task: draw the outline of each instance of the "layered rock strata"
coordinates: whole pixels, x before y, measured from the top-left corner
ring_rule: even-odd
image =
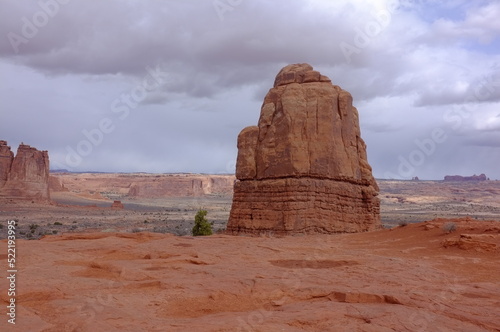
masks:
[[[0,141],[0,197],[14,199],[28,199],[40,201],[50,201],[49,184],[49,159],[47,151],[38,151],[37,149],[24,144],[19,145],[15,158],[6,141]]]
[[[475,175],[475,174],[472,176],[468,176],[452,175],[448,175],[444,177],[444,181],[453,181],[457,182],[474,181],[484,181],[488,180],[488,179],[485,174]]]
[[[289,234],[307,232],[330,233],[367,231],[378,228],[380,224],[378,188],[367,160],[366,146],[361,137],[357,109],[353,107],[350,93],[331,83],[330,79],[316,71],[308,64],[295,64],[284,67],[277,75],[274,85],[264,99],[258,125],[244,128],[238,136],[238,152],[233,202],[227,229],[228,233],[259,233],[270,231],[280,234]]]
[[[10,147],[6,141],[2,140],[0,140],[0,189],[4,186],[7,181],[10,170],[14,157],[14,155]]]

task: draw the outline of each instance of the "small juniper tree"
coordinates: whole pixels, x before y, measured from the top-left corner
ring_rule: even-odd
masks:
[[[456,231],[457,227],[455,223],[453,222],[448,222],[444,224],[442,228],[445,233],[451,233],[455,231]]]
[[[194,236],[201,236],[212,235],[212,227],[213,223],[208,222],[206,218],[207,212],[206,210],[199,209],[195,217],[195,224],[192,230],[193,237]]]

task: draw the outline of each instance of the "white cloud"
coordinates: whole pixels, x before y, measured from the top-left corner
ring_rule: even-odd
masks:
[[[425,138],[435,127],[445,130],[450,139],[440,145],[441,152],[453,149],[456,154],[470,157],[464,171],[480,168],[482,148],[476,151],[463,147],[473,141],[460,137],[480,137],[481,147],[492,147],[497,136],[483,133],[496,131],[500,88],[500,52],[493,47],[498,40],[500,4],[495,1],[301,1],[243,1],[222,13],[216,10],[211,1],[116,1],[96,2],[72,1],[61,7],[34,36],[18,46],[19,52],[15,52],[7,37],[0,40],[0,67],[3,79],[0,86],[0,96],[5,103],[1,110],[0,139],[8,139],[13,145],[22,140],[49,151],[54,162],[64,163],[67,145],[74,148],[85,137],[81,131],[95,129],[103,118],[111,119],[116,128],[75,169],[224,172],[229,159],[235,159],[236,134],[245,126],[256,124],[261,102],[280,68],[289,63],[308,62],[352,94],[361,116],[362,131],[369,148],[369,156],[376,174],[397,170],[400,156],[407,156],[415,147],[414,140]],[[0,30],[22,35],[23,25],[42,9],[37,1],[0,1]],[[145,94],[124,120],[112,109],[113,101],[133,91],[148,73],[147,68],[158,67],[168,75],[168,81]],[[441,178],[453,158],[435,154],[415,170],[421,178]],[[347,58],[340,46],[343,42],[356,48]],[[493,178],[500,178],[498,171],[492,170]],[[390,15],[380,16],[389,7]]]

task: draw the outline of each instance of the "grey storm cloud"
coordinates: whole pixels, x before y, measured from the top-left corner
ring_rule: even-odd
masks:
[[[5,106],[0,110],[0,139],[8,139],[13,146],[21,141],[49,151],[53,167],[75,170],[172,172],[233,172],[236,153],[236,136],[243,127],[256,124],[262,100],[280,68],[289,63],[307,62],[352,94],[360,113],[361,127],[375,176],[439,178],[448,173],[451,161],[461,163],[462,172],[489,172],[492,178],[500,178],[498,170],[485,163],[500,161],[497,143],[500,69],[500,27],[496,18],[500,12],[500,3],[493,1],[417,1],[395,0],[352,1],[306,0],[297,1],[229,0],[197,1],[192,0],[144,1],[21,0],[0,2],[0,68],[2,79],[0,94]],[[447,137],[428,154],[415,143],[433,139],[432,131],[441,129]],[[411,164],[414,173],[400,172],[402,160]],[[478,136],[476,150],[470,148],[473,138]],[[448,155],[451,150],[458,156],[456,160]]]

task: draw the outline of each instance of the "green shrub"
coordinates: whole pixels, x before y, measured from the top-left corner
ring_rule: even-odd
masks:
[[[199,209],[195,217],[195,224],[192,230],[193,237],[194,236],[202,236],[211,235],[213,234],[212,227],[213,223],[208,222],[206,218],[207,212],[206,210],[203,210]]]
[[[456,231],[457,227],[455,223],[453,222],[448,222],[444,224],[442,228],[445,233],[451,233],[455,231]]]
[[[54,222],[54,225],[64,225],[60,222]]]

